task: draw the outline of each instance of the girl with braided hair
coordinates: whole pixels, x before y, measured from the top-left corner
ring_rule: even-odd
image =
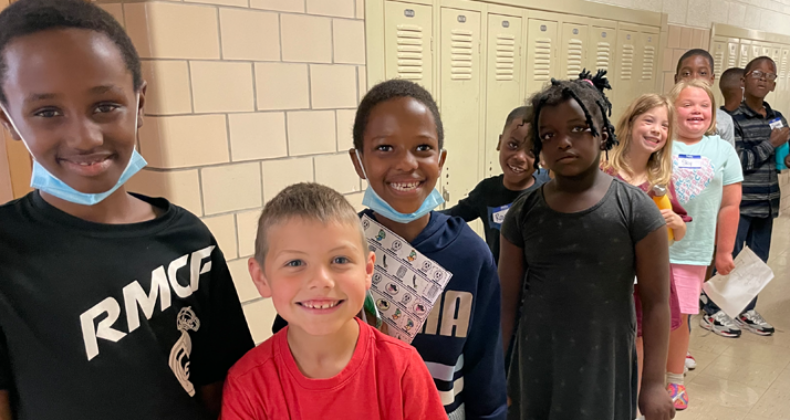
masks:
[[[535,156],[541,154],[555,178],[514,203],[503,224],[499,268],[502,290],[502,325],[505,348],[509,345],[523,281],[528,282],[508,376],[508,392],[512,402],[508,418],[524,420],[631,420],[637,416],[637,362],[635,348],[635,315],[632,295],[635,275],[639,277],[644,315],[645,366],[639,405],[647,420],[667,420],[674,417],[674,408],[663,383],[670,326],[668,241],[665,221],[655,204],[644,192],[599,170],[600,155],[618,143],[610,119],[611,104],[603,92],[610,87],[603,70],[593,76],[585,70],[577,80],[555,81],[531,98],[534,113],[531,126]]]

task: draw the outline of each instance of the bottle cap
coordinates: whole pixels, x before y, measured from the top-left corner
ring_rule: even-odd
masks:
[[[655,185],[652,190],[655,195],[659,197],[667,194],[667,190],[666,186],[660,185]]]

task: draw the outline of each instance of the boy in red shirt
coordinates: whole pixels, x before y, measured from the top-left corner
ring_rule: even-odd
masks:
[[[431,376],[417,351],[409,345],[383,334],[356,317],[361,310],[373,275],[375,254],[369,250],[357,214],[341,194],[324,186],[303,183],[286,188],[266,205],[259,220],[255,257],[249,260],[249,271],[262,297],[271,297],[279,315],[288,322],[288,326],[244,356],[229,372],[223,396],[222,419],[305,419],[328,418],[371,419],[430,419],[447,418]]]

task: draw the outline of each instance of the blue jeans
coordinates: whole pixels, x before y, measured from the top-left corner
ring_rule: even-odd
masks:
[[[743,248],[745,243],[762,261],[767,262],[769,255],[773,222],[773,218],[758,218],[741,215],[740,219],[733,253],[733,257],[737,256]],[[713,315],[721,309],[710,299],[705,296],[704,301],[706,302],[703,308],[708,315]],[[755,309],[757,297],[754,298],[744,310],[744,312]]]

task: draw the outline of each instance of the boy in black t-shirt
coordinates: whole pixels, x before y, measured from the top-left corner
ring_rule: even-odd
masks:
[[[520,195],[532,191],[549,180],[548,171],[541,169],[535,170],[533,163],[535,158],[531,151],[532,147],[528,137],[529,125],[523,121],[530,112],[530,107],[522,106],[511,111],[506,120],[497,148],[499,152],[499,161],[503,174],[483,180],[470,192],[468,197],[460,201],[453,207],[442,212],[447,215],[460,217],[469,222],[479,218],[484,222],[486,241],[498,264],[499,260],[500,226],[510,206]]]
[[[137,53],[120,24],[93,3],[77,0],[18,0],[0,14],[0,120],[15,141],[23,141],[34,159],[31,185],[36,191],[0,207],[0,419],[177,419],[216,419],[220,406],[222,385],[228,370],[253,344],[236,291],[217,241],[196,216],[166,201],[127,193],[123,184],[146,164],[135,148],[138,128],[141,124],[146,90]]]

